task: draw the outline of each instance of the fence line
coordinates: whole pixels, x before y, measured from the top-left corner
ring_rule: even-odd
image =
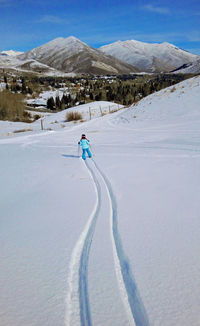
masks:
[[[103,116],[107,114],[112,113],[113,113],[126,107],[122,106],[121,108],[119,105],[120,104],[112,104],[114,105],[109,105],[105,107],[102,107],[100,104],[99,108],[94,107],[93,109],[93,107],[89,107],[88,113],[89,119],[90,121],[92,118],[92,111],[96,111],[96,113],[99,109],[100,114],[98,115]]]

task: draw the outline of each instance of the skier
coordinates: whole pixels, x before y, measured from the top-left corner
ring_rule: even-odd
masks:
[[[82,159],[85,160],[86,160],[86,151],[90,159],[92,156],[92,155],[89,148],[90,143],[88,139],[87,139],[85,134],[82,134],[81,139],[78,143],[79,146],[82,147]]]

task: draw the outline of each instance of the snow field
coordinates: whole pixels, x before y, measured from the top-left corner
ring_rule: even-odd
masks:
[[[51,146],[57,143],[51,139],[50,144],[46,139],[44,142],[35,143],[28,146],[14,145],[1,145],[1,152],[3,159],[1,163],[1,191],[4,187],[1,199],[1,298],[0,302],[1,322],[5,325],[37,325],[41,324],[46,325],[64,324],[65,308],[65,300],[67,285],[68,266],[71,252],[92,209],[95,198],[90,180],[87,176],[83,176],[84,169],[80,167],[80,174],[69,170],[70,162],[77,161],[72,157],[65,157],[66,151],[66,146],[56,148]],[[85,199],[77,198],[77,191],[75,185],[78,179],[80,182],[79,191],[90,193],[90,203],[85,204]],[[49,157],[61,158],[52,161],[49,166]],[[11,175],[14,169],[18,173],[15,177]],[[56,177],[56,170],[61,172],[60,177]],[[12,158],[8,168],[7,162]],[[78,206],[75,205],[78,199]],[[23,158],[23,163],[19,161]],[[76,232],[72,231],[76,227]]]
[[[65,317],[70,316],[70,324],[76,323],[81,326],[91,320],[91,324],[96,326],[105,325],[132,325],[131,319],[134,315],[127,314],[127,307],[131,307],[129,298],[133,298],[134,291],[124,291],[126,287],[122,271],[118,275],[120,260],[117,250],[114,227],[111,222],[111,216],[117,205],[117,228],[123,249],[126,256],[150,325],[159,326],[198,326],[200,321],[199,306],[199,273],[200,265],[199,254],[200,240],[199,236],[200,224],[199,220],[200,166],[200,133],[199,128],[200,76],[176,85],[173,91],[169,88],[144,99],[135,107],[64,129],[53,131],[36,132],[0,139],[1,163],[1,189],[0,285],[1,289],[0,308],[1,319],[4,326],[66,325]],[[85,163],[77,157],[77,143],[82,133],[86,133],[92,144],[94,162],[88,161],[92,176],[86,168]],[[100,203],[99,215],[91,238],[87,237],[97,205],[97,199]],[[98,171],[97,166],[109,181],[116,202],[115,206],[104,181]],[[87,246],[82,266],[86,274],[80,270],[81,255],[86,242]],[[84,308],[84,319],[81,319],[80,303],[83,297]],[[81,278],[86,291],[80,296],[80,282]],[[99,183],[101,190],[101,201],[94,184]],[[118,264],[118,269],[114,263],[113,250],[114,243],[115,260]],[[141,326],[140,321],[134,319],[136,326]]]
[[[27,135],[30,135],[37,131],[38,133],[43,134],[48,131],[54,131],[73,128],[77,122],[66,122],[66,115],[71,112],[77,112],[81,113],[84,121],[88,121],[102,116],[108,114],[113,111],[117,111],[123,108],[123,106],[115,103],[104,101],[98,101],[85,104],[81,105],[61,111],[61,112],[49,114],[50,113],[42,113],[42,118],[30,124],[30,123],[15,122],[5,121],[0,121],[0,138],[11,137],[15,136],[16,137],[21,137],[21,132],[16,133],[16,131],[25,130]],[[43,126],[44,130],[41,130],[41,119],[43,122]],[[45,101],[45,99],[41,97],[41,101]],[[32,129],[30,131],[26,131],[26,130]],[[47,93],[45,96],[48,97]],[[54,96],[56,94],[54,91]]]

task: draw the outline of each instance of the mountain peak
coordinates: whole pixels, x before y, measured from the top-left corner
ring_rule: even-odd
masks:
[[[49,42],[44,44],[41,46],[39,48],[44,48],[42,49],[50,48],[48,49],[56,47],[56,50],[58,50],[66,48],[66,47],[70,49],[81,48],[85,46],[87,47],[87,44],[86,44],[77,38],[73,36],[70,36],[66,38],[62,37],[60,37],[56,38]],[[33,50],[37,50],[38,48],[37,48]]]
[[[0,54],[10,56],[16,56],[24,53],[22,52],[11,50],[7,50],[9,51],[4,51],[0,52]]]
[[[168,42],[164,42],[162,43],[161,44],[161,45],[171,48],[178,48],[173,44]]]
[[[65,39],[62,37],[58,37],[46,43],[47,44],[54,43],[58,43],[63,41]]]
[[[74,41],[83,43],[83,42],[79,40],[79,39],[74,36],[70,36],[65,39],[67,40]]]
[[[32,50],[22,55],[19,59],[25,60],[29,59],[33,59],[38,61],[41,63],[46,64],[55,69],[66,72],[95,73],[95,74],[108,73],[128,73],[138,71],[138,69],[118,60],[114,58],[109,57],[103,54],[99,51],[92,48],[74,36],[70,36],[66,38],[59,37],[55,39]]]
[[[149,72],[169,72],[176,68],[181,66],[186,63],[196,61],[197,56],[191,53],[185,51],[179,48],[174,45],[167,42],[161,43],[147,43],[139,41],[133,40],[129,40],[125,41],[120,41],[110,44],[101,47],[99,50],[108,55],[114,56],[116,58],[129,64],[133,65],[137,67],[142,71]]]

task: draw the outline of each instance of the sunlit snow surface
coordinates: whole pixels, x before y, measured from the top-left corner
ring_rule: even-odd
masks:
[[[137,106],[78,125],[54,131],[34,131],[28,134],[6,137],[1,136],[0,145],[0,178],[1,222],[0,233],[0,319],[3,326],[76,325],[143,326],[195,326],[200,325],[200,299],[199,295],[200,283],[200,260],[199,256],[200,240],[200,203],[199,199],[200,187],[200,78],[197,77],[169,88],[144,99]],[[86,133],[91,142],[95,161],[87,159],[87,166],[78,156],[77,143],[82,132]],[[126,288],[125,269],[130,271],[130,276],[136,287],[136,292]],[[132,311],[131,301],[135,293],[139,315]],[[126,260],[125,266],[120,259],[121,251]],[[117,230],[113,226],[115,214],[117,218]]]

